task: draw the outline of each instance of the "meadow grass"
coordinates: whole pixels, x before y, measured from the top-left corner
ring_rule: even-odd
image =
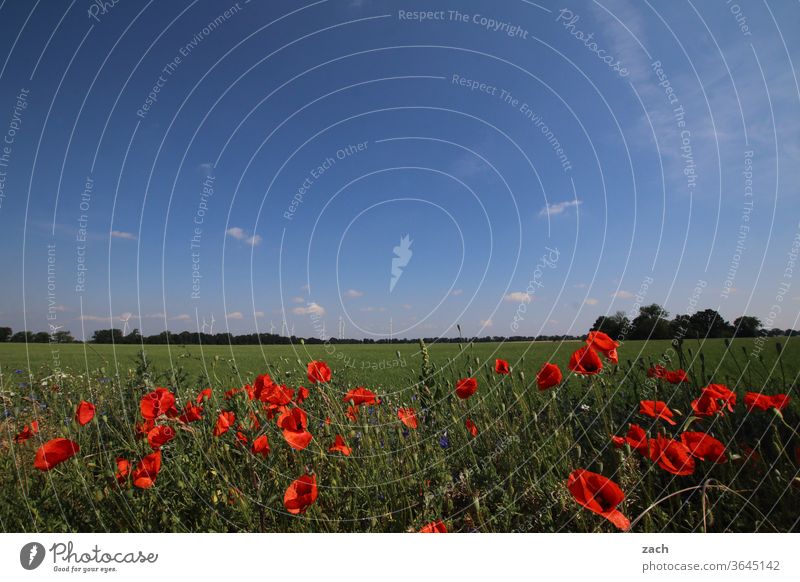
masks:
[[[627,495],[620,509],[634,521],[633,531],[796,531],[798,527],[797,447],[797,399],[781,414],[748,411],[740,404],[746,390],[795,394],[800,358],[796,341],[782,338],[768,340],[756,356],[753,340],[685,342],[678,353],[667,341],[625,342],[619,350],[620,363],[589,379],[567,374],[566,362],[580,343],[435,344],[422,352],[417,344],[320,346],[146,346],[142,357],[137,346],[59,345],[55,361],[50,346],[10,344],[1,347],[3,420],[0,455],[0,529],[8,531],[414,531],[432,520],[443,519],[450,531],[613,531],[613,525],[575,503],[564,484],[572,470],[582,467],[614,479]],[[177,437],[163,448],[163,467],[153,488],[144,490],[114,480],[117,456],[136,461],[151,451],[147,441],[134,437],[141,396],[157,385],[174,391],[180,407],[208,385],[214,389],[201,422],[176,426]],[[253,381],[254,375],[266,372],[289,387],[308,386],[305,365],[312,359],[326,360],[334,372],[331,383],[314,385],[302,407],[308,414],[313,441],[303,452],[290,449],[273,421],[242,392],[226,399],[225,391]],[[695,474],[678,478],[626,447],[612,448],[610,435],[624,435],[630,422],[637,422],[651,434],[677,435],[683,429],[708,431],[726,445],[729,459],[723,464],[698,462]],[[211,430],[219,410],[231,410],[241,422],[255,412],[262,427],[255,431],[246,421],[242,432],[250,439],[266,433],[273,452],[265,459],[255,456],[229,433],[215,438]],[[740,396],[734,413],[705,420],[692,417],[690,404],[710,382],[726,384]],[[81,453],[49,472],[33,469],[32,456],[40,443],[59,436],[78,441]],[[308,471],[317,474],[320,496],[304,515],[288,515],[283,505],[283,493],[292,481]],[[382,398],[379,406],[362,407],[355,422],[348,420],[344,392],[364,385]],[[679,415],[677,428],[638,414],[638,402],[644,399],[662,399]],[[544,361],[556,362],[565,372],[565,382],[557,388],[539,392],[534,377]],[[689,384],[672,385],[646,377],[646,369],[656,364],[688,370]],[[452,391],[457,380],[470,375],[478,379],[479,391],[469,400],[459,400]],[[95,402],[98,415],[81,428],[72,418],[79,400]],[[399,406],[416,408],[420,427],[409,430],[396,418]],[[23,444],[12,441],[15,434],[34,418],[42,432]],[[327,452],[337,433],[354,449],[350,457]],[[509,360],[513,373],[503,377],[493,372],[495,356]],[[480,431],[474,439],[464,427],[468,417]]]

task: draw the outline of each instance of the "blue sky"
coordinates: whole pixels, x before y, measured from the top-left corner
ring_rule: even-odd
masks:
[[[584,333],[598,315],[621,310],[635,313],[636,299],[663,304],[671,314],[691,312],[694,289],[701,284],[697,307],[718,309],[728,319],[751,313],[779,328],[797,327],[800,292],[789,258],[800,229],[797,190],[800,163],[800,95],[795,67],[800,58],[797,3],[582,2],[333,0],[314,2],[121,2],[102,11],[92,1],[37,2],[6,0],[0,3],[0,131],[13,138],[0,181],[1,266],[7,282],[0,304],[0,324],[35,330],[61,325],[79,337],[101,327],[139,328],[146,334],[187,329],[240,332],[291,329],[298,335],[337,335],[341,320],[349,337],[456,335],[456,323],[469,335]],[[394,251],[405,235],[413,242],[391,291]],[[415,11],[434,12],[420,22]]]

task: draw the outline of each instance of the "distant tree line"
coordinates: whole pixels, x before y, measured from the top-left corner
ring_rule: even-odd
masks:
[[[708,309],[688,315],[677,315],[670,320],[667,310],[656,304],[640,307],[639,314],[631,320],[623,310],[610,315],[598,317],[590,331],[602,331],[617,340],[734,338],[771,337],[800,335],[800,331],[779,328],[763,329],[759,318],[752,316],[741,316],[729,323],[716,310]],[[100,344],[259,345],[296,344],[302,341],[311,345],[327,343],[336,344],[385,344],[416,343],[420,339],[346,339],[330,338],[326,340],[316,337],[304,338],[267,333],[234,335],[229,333],[175,332],[166,331],[143,337],[137,328],[126,335],[118,328],[95,330],[90,342]],[[37,343],[71,343],[76,341],[68,330],[59,331],[52,335],[46,332],[13,331],[11,327],[0,327],[0,342]],[[560,334],[533,336],[490,336],[466,338],[423,338],[426,343],[490,342],[509,341],[552,341],[579,340],[585,337]]]

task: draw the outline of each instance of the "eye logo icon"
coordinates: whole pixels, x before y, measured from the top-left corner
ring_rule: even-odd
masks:
[[[43,545],[37,542],[30,542],[23,546],[20,552],[20,562],[23,568],[27,570],[33,570],[40,566],[45,557],[45,549]]]
[[[409,235],[406,235],[400,239],[400,244],[393,249],[394,255],[392,259],[391,268],[390,294],[393,290],[403,273],[403,270],[409,263],[413,254],[411,249],[412,241]]]

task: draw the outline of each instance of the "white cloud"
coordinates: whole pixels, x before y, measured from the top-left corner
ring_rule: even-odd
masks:
[[[493,320],[491,318],[484,320],[480,320],[480,325],[487,328],[493,326]]]
[[[255,311],[254,315],[258,318],[262,318],[265,317],[265,312],[263,311]]]
[[[127,240],[137,240],[137,238],[134,234],[124,231],[112,230],[110,234],[111,238],[117,238]]]
[[[226,318],[236,320],[240,320],[244,319],[243,313],[238,311],[227,313]]]
[[[350,298],[358,298],[363,296],[365,294],[361,291],[359,291],[354,289],[350,289],[345,292],[345,297]]]
[[[362,307],[359,311],[366,312],[386,312],[388,308],[384,307],[376,307],[371,306],[367,307]]]
[[[582,201],[576,199],[571,201],[567,201],[546,205],[539,213],[539,217],[560,215],[568,209],[572,207],[577,207],[581,205]]]
[[[292,313],[299,315],[311,315],[324,316],[326,312],[324,308],[318,304],[313,302],[304,307],[297,307],[292,309]]]
[[[630,299],[634,297],[634,294],[628,291],[622,290],[621,290],[612,294],[612,298],[613,297],[620,299]]]
[[[192,319],[190,315],[186,314],[179,314],[179,315],[168,318],[173,321],[192,321]]]
[[[237,240],[242,241],[251,246],[258,246],[263,240],[261,236],[256,234],[251,236],[246,230],[239,227],[231,227],[225,232],[231,237]]]
[[[529,303],[534,299],[531,295],[525,292],[519,291],[510,293],[504,296],[504,300],[507,302],[520,303]]]
[[[599,302],[600,301],[594,298],[587,298],[584,303],[588,305],[592,305],[593,306],[598,304]]]
[[[459,295],[463,294],[463,289],[453,289],[455,290],[451,291],[450,295],[455,296],[461,296]]]
[[[300,304],[305,302],[305,299],[301,296],[296,296],[292,298],[292,302],[297,303],[295,304]]]

